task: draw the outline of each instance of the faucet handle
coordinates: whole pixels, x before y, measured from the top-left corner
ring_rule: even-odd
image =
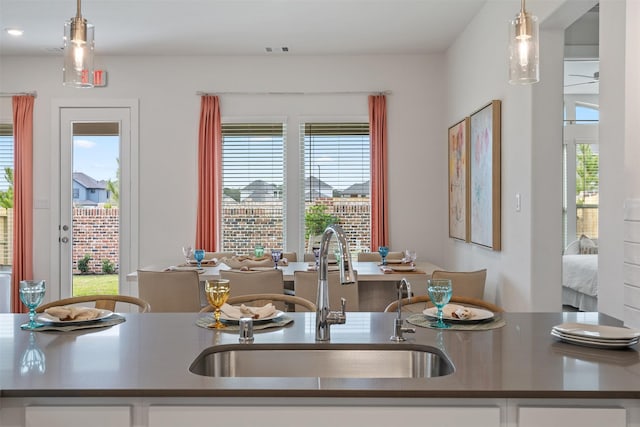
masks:
[[[346,314],[346,298],[342,297],[341,298],[341,311],[343,316],[347,315]]]

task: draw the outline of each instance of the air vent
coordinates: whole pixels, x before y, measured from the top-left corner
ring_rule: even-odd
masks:
[[[289,48],[285,46],[284,46],[280,49],[282,49],[282,52],[288,52],[289,50]]]
[[[270,53],[274,50],[270,47],[265,47],[265,51],[268,53]]]

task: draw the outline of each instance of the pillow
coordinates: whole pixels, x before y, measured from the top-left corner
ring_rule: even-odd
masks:
[[[598,247],[594,240],[593,240],[589,238],[585,235],[581,235],[580,239],[579,240],[580,254],[597,254],[598,252]]]

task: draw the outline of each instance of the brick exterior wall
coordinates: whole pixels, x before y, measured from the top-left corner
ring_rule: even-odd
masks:
[[[283,217],[282,208],[274,208],[272,203],[249,202],[223,208],[223,240],[222,251],[232,251],[238,254],[251,254],[256,244],[261,242],[267,250],[273,248],[283,248]],[[340,218],[339,223],[349,238],[349,245],[351,250],[359,250],[370,246],[370,207],[368,198],[324,198],[307,203],[306,206],[321,203],[328,206],[327,213]],[[306,248],[306,252],[312,252]]]
[[[251,254],[256,243],[263,243],[266,249],[283,247],[283,216],[282,209],[274,209],[271,203],[250,202],[223,209],[224,225],[225,229],[223,247],[225,251],[233,251],[239,254]],[[73,242],[74,246],[73,271],[78,275],[77,263],[86,253],[90,255],[89,269],[91,273],[102,273],[102,259],[109,259],[118,271],[119,263],[118,233],[119,229],[119,212],[117,207],[107,208],[73,208]],[[369,247],[370,213],[369,198],[325,198],[312,202],[327,204],[329,213],[339,218],[339,223],[348,235],[350,248],[354,251]],[[12,210],[0,212],[0,232],[5,238],[0,240],[0,264],[10,265],[12,216]]]
[[[92,273],[102,273],[102,259],[108,259],[113,263],[117,271],[119,264],[119,241],[118,237],[119,229],[119,211],[117,207],[113,207],[108,209],[100,208],[91,209],[77,208],[73,208],[73,242],[74,246],[73,265],[74,273],[81,273],[77,268],[77,261],[83,258],[85,254],[89,254],[92,258],[89,262],[89,271]]]

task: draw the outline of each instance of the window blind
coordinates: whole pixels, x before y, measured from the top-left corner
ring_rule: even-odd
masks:
[[[242,254],[252,252],[255,244],[260,243],[268,247],[283,247],[284,240],[283,227],[284,220],[285,140],[285,125],[281,123],[222,123],[222,185],[223,189],[222,208],[222,230],[223,250]]]

